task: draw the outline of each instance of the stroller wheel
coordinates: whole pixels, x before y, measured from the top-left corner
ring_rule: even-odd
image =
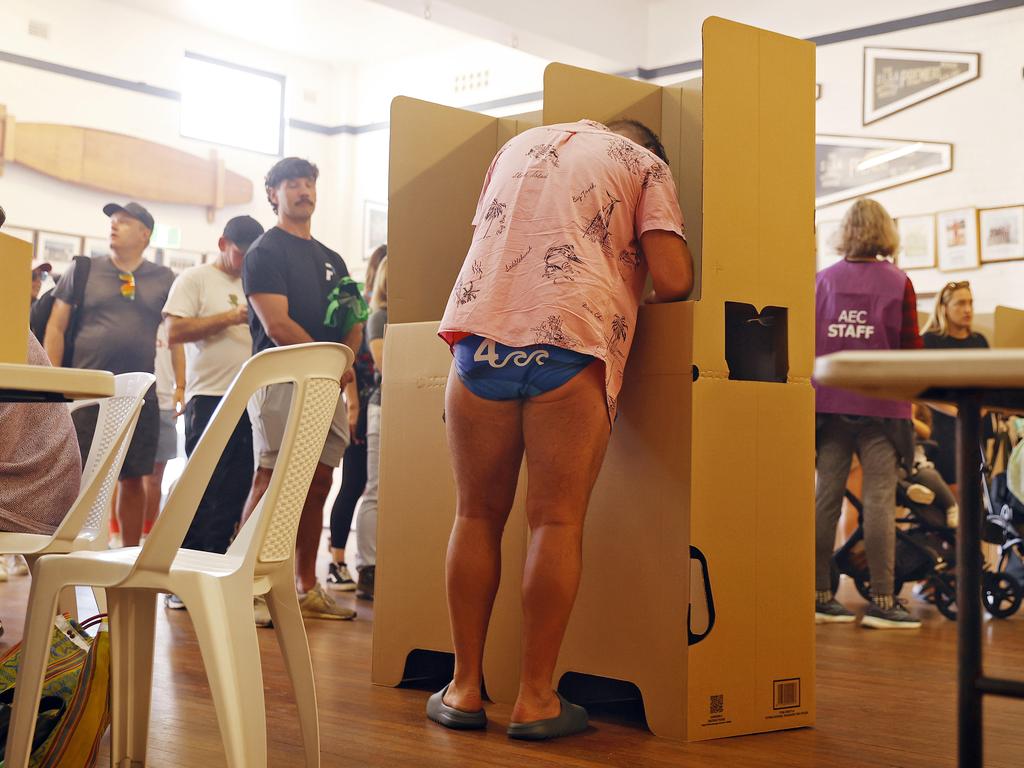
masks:
[[[939,611],[948,619],[957,621],[956,586],[955,575],[949,572],[940,574],[933,580],[934,586],[934,598],[935,604]]]
[[[870,602],[872,599],[870,581],[866,572],[863,576],[859,574],[854,576],[854,584],[859,594],[866,600]],[[898,596],[901,593],[904,583],[902,579],[895,577],[894,582],[893,594]]]
[[[997,572],[995,573],[985,573],[983,577],[983,603],[987,612],[995,618],[1005,619],[1016,613],[1022,603],[1022,588],[1019,582],[1013,577],[1005,573]]]

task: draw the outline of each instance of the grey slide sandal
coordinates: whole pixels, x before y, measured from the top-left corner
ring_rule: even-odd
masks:
[[[510,738],[525,740],[540,740],[556,738],[576,734],[586,730],[588,726],[588,716],[586,710],[582,707],[569,702],[556,692],[561,706],[560,714],[553,718],[525,723],[510,723],[506,732]]]
[[[429,719],[447,728],[458,730],[477,730],[486,728],[487,724],[486,713],[482,708],[474,712],[468,712],[446,705],[442,699],[449,689],[450,683],[440,691],[430,696],[427,703],[426,712]]]

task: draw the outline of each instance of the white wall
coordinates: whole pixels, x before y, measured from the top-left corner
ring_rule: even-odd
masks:
[[[340,68],[292,57],[99,0],[83,3],[70,0],[4,0],[4,20],[0,28],[0,50],[163,88],[179,90],[179,64],[185,49],[286,75],[287,115],[327,125],[346,118],[345,103],[334,98],[349,72]],[[20,122],[49,122],[83,126],[128,134],[207,157],[213,145],[179,136],[179,102],[0,61],[0,101]],[[101,237],[110,230],[101,205],[123,197],[61,182],[9,163],[0,179],[0,197],[11,225]],[[247,212],[269,227],[275,219],[264,197],[262,179],[276,157],[227,147],[215,147],[228,168],[253,180],[253,202],[220,210],[211,225],[203,207],[145,203],[159,223],[181,227],[184,250],[213,251],[226,220]],[[285,152],[313,159],[324,172],[315,227],[317,236],[329,244],[343,240],[341,217],[330,213],[343,205],[343,187],[335,182],[337,157],[330,138],[321,134],[285,129]],[[29,19],[49,23],[50,35],[47,41],[27,34]],[[224,120],[244,120],[246,115],[224,114]],[[306,91],[316,92],[316,103],[305,101]]]
[[[817,129],[821,133],[951,142],[954,146],[952,172],[872,194],[895,217],[967,207],[991,207],[1024,203],[1024,33],[1024,7],[995,13],[822,47],[817,51],[818,82],[822,83],[822,98],[817,105]],[[981,52],[981,78],[866,126],[861,126],[862,60],[864,46],[880,46]],[[913,270],[908,273],[919,293],[935,292],[950,280],[970,279],[978,312],[990,312],[998,304],[1024,307],[1024,261],[988,264],[978,269],[947,273],[931,270]],[[818,209],[818,221],[840,219],[849,202]]]

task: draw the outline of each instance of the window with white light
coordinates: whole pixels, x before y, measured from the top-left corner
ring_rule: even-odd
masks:
[[[284,99],[284,76],[219,60],[187,51],[182,66],[181,132],[183,136],[275,155],[283,155]]]

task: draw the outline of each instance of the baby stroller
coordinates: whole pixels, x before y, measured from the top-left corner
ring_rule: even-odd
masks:
[[[932,505],[919,504],[910,499],[902,486],[898,486],[896,504],[906,512],[897,520],[894,579],[894,593],[899,594],[906,582],[923,581],[934,595],[936,605],[947,618],[956,619],[956,594],[955,565],[956,531],[947,526],[945,512]],[[863,531],[863,505],[855,495],[846,490],[846,498],[858,512],[858,527],[833,556],[832,583],[833,592],[837,591],[840,573],[851,577],[859,594],[867,600],[871,600],[870,581]]]
[[[997,567],[993,574],[984,574],[992,583],[999,602],[997,610],[1005,614],[1004,618],[1016,612],[1024,596],[1024,540],[1020,532],[1024,524],[1024,504],[1009,490],[1006,472],[994,473],[990,462],[986,460],[982,464],[983,486],[987,508],[987,513],[982,532],[982,540],[998,547]]]

